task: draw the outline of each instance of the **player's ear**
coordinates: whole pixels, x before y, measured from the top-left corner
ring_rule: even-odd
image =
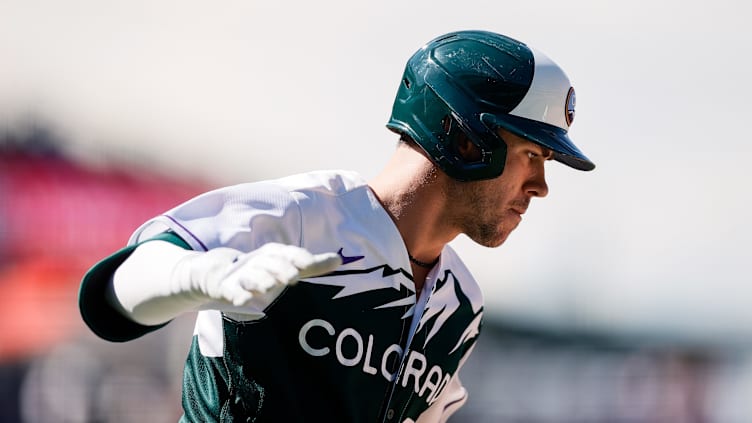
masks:
[[[455,147],[458,153],[466,163],[473,163],[478,162],[482,159],[482,155],[481,150],[463,133],[458,134]]]

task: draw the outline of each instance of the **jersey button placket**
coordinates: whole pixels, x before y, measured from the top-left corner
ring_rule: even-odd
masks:
[[[394,417],[395,412],[393,408],[390,408],[387,412],[386,416],[388,420],[392,420]]]

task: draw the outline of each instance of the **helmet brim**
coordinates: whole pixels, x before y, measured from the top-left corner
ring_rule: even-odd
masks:
[[[481,120],[487,120],[494,125],[505,129],[516,135],[547,148],[552,150],[554,159],[572,168],[583,171],[590,171],[595,168],[595,164],[582,153],[575,145],[569,137],[565,130],[556,126],[533,120],[508,114],[500,115],[483,114]]]

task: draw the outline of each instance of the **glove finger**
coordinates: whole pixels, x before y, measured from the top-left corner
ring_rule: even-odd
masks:
[[[279,282],[275,276],[271,274],[265,269],[257,267],[249,267],[238,273],[237,277],[239,282],[239,286],[248,291],[251,291],[259,293],[264,293],[273,286],[279,283]]]
[[[253,298],[253,294],[247,290],[243,288],[240,284],[235,281],[232,281],[236,283],[223,283],[220,289],[220,292],[222,299],[231,303],[236,306],[242,306]]]
[[[334,270],[342,264],[341,257],[336,253],[325,253],[321,254],[313,255],[313,261],[310,265],[300,268],[300,273],[298,277],[300,279],[313,276],[316,276],[328,273]]]
[[[286,257],[292,265],[293,264],[296,268],[301,269],[306,268],[312,265],[316,260],[315,256],[307,250],[297,247],[291,247],[286,251]]]
[[[277,279],[278,283],[286,284],[294,281],[298,278],[299,271],[298,267],[294,264],[288,256],[268,256],[266,257],[259,257],[258,262],[254,263],[258,269],[262,269]]]
[[[301,278],[327,273],[341,264],[341,259],[339,255],[335,253],[329,253],[318,255],[314,255],[307,250],[299,247],[289,245],[285,245],[270,251],[270,254],[258,259],[263,259],[264,267],[277,277],[281,283],[294,284]]]

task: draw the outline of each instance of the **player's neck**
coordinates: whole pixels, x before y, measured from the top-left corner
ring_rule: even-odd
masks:
[[[444,246],[458,234],[443,217],[443,212],[445,199],[437,180],[443,177],[430,162],[427,158],[408,147],[400,147],[381,173],[371,181],[369,185],[393,220],[402,237],[408,252],[417,260],[430,263],[440,254]]]

